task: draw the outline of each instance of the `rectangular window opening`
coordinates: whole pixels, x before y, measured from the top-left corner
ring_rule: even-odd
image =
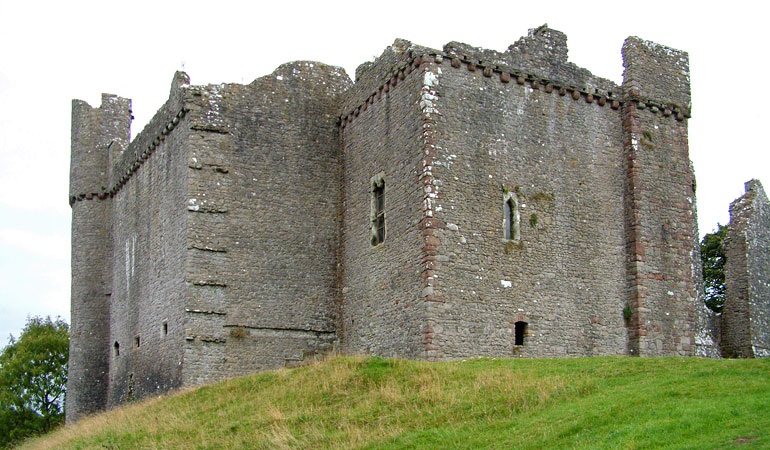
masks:
[[[524,346],[524,339],[526,332],[527,326],[527,322],[517,321],[515,324],[515,346]]]

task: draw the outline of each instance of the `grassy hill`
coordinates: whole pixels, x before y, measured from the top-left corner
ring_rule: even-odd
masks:
[[[656,359],[615,357],[540,360],[522,359],[477,359],[440,363],[346,357],[337,357],[309,366],[260,374],[136,403],[85,420],[25,444],[24,448],[170,448],[263,448],[268,449],[383,448],[515,448],[519,449],[586,448],[770,448],[770,360],[708,360],[693,358]]]

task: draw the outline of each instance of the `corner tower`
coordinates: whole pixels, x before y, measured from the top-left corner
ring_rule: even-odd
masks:
[[[642,356],[690,355],[694,352],[695,305],[698,300],[697,275],[699,269],[695,212],[695,182],[688,152],[687,118],[691,115],[688,53],[630,36],[625,42],[622,50],[625,70],[623,84],[625,95],[622,111],[622,125],[625,174],[625,229],[629,307],[632,312],[629,327],[629,353]]]
[[[109,315],[111,290],[112,222],[110,186],[110,154],[116,154],[128,144],[130,136],[131,108],[130,100],[103,93],[101,107],[93,108],[81,100],[73,100],[71,138],[71,158],[69,202],[72,208],[72,251],[71,330],[66,408],[66,422],[71,422],[83,416],[104,409],[107,399],[109,363]]]

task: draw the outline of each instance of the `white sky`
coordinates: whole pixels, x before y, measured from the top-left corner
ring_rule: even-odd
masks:
[[[61,315],[69,322],[69,267],[70,209],[67,203],[69,167],[71,98],[79,98],[99,107],[102,91],[133,99],[134,121],[131,136],[135,136],[166,99],[174,71],[184,68],[194,84],[250,81],[291,60],[314,60],[344,67],[352,78],[357,65],[380,54],[397,36],[436,49],[453,40],[502,51],[532,28],[546,24],[567,34],[571,61],[619,84],[622,76],[621,44],[627,36],[634,35],[690,52],[693,116],[690,120],[690,155],[696,168],[700,234],[728,221],[728,204],[743,193],[743,182],[758,177],[770,191],[770,151],[762,137],[770,118],[764,99],[768,72],[766,14],[755,9],[761,2],[586,1],[510,2],[341,2],[270,2],[268,7],[255,2],[213,1],[37,1],[0,0],[0,347],[11,332],[17,337],[28,315]]]

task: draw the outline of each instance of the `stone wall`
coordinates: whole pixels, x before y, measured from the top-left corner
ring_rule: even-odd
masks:
[[[451,41],[441,52],[398,41],[380,58],[359,68],[357,82],[342,113],[342,124],[354,147],[378,148],[402,136],[376,130],[390,119],[376,116],[379,97],[419,69],[419,97],[421,161],[415,169],[422,189],[420,231],[422,287],[420,297],[425,308],[422,356],[430,359],[482,354],[552,355],[624,353],[650,355],[694,353],[698,275],[693,177],[686,144],[686,118],[690,114],[687,54],[633,38],[625,44],[626,79],[622,88],[568,62],[564,34],[541,26],[501,54]],[[351,349],[349,338],[381,325],[385,302],[362,291],[347,295],[362,282],[379,276],[378,271],[358,273],[374,260],[362,247],[349,248],[345,239],[344,257],[355,262],[344,265],[345,310],[364,304],[365,317],[377,317],[361,328],[346,320],[343,345]],[[367,176],[359,176],[357,191],[346,184],[346,234],[352,221],[365,230]],[[518,239],[505,240],[503,233],[505,199],[516,198]],[[393,338],[389,337],[362,349],[388,354]],[[514,345],[517,322],[526,323],[526,345]],[[385,295],[397,299],[401,293],[385,289]],[[404,54],[409,66],[398,62],[398,54]],[[388,274],[387,264],[378,264],[384,274]],[[373,139],[360,146],[361,136]],[[376,161],[377,150],[367,156]],[[660,71],[665,81],[655,78]]]
[[[422,80],[420,72],[409,63],[410,53],[416,49],[408,42],[398,40],[377,61],[358,68],[356,83],[342,107],[343,183],[344,195],[342,242],[342,312],[340,332],[343,351],[350,353],[365,353],[416,358],[423,357],[423,334],[425,306],[420,297],[422,287],[421,264],[423,241],[420,229],[423,188],[418,180],[422,164],[420,137],[419,93]],[[371,237],[372,181],[379,174],[384,183],[385,240],[374,246]]]
[[[189,119],[192,131],[187,144],[190,154],[186,164],[189,178],[187,208],[189,219],[186,279],[188,297],[185,307],[188,330],[185,346],[184,384],[194,384],[299,363],[315,353],[330,350],[335,342],[338,296],[338,262],[341,197],[341,169],[338,121],[339,96],[351,83],[342,69],[315,62],[288,63],[248,85],[229,84],[192,87]]]
[[[726,298],[722,318],[722,354],[729,357],[770,357],[770,257],[770,204],[759,180],[751,180],[745,184],[746,193],[730,205],[730,223],[725,241],[727,260],[725,269],[726,281]]]
[[[184,87],[187,78],[178,73],[173,82],[170,97],[140,134],[122,151],[115,153],[111,171],[114,190],[112,200],[113,239],[112,244],[112,289],[110,315],[111,331],[106,346],[110,354],[110,385],[108,405],[115,405],[131,399],[167,391],[181,385],[182,343],[186,332],[183,313],[185,254],[187,247],[183,231],[188,225],[185,211],[187,146],[189,127],[184,118]]]
[[[440,266],[435,272],[434,294],[444,299],[433,308],[435,357],[442,358],[477,356],[570,356],[626,353],[627,334],[623,317],[625,285],[623,225],[623,176],[620,113],[616,98],[620,87],[566,63],[566,47],[553,42],[567,40],[559,31],[540,29],[530,34],[526,46],[515,45],[503,54],[452,42],[444,47],[443,57],[430,66],[437,78],[436,135],[438,151],[432,167],[438,190],[434,216],[447,225],[437,232]],[[518,236],[505,237],[505,201],[511,197],[518,212]],[[526,323],[522,345],[516,345],[516,322]]]

